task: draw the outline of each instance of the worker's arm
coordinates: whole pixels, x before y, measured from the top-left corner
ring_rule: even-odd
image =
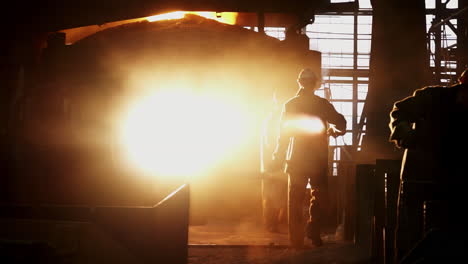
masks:
[[[389,141],[394,143],[398,148],[406,148],[414,146],[416,138],[416,133],[412,125],[420,118],[423,116],[426,98],[430,97],[430,90],[426,88],[415,90],[412,95],[405,98],[394,103],[392,110],[390,112],[390,123],[389,121],[390,134]]]
[[[341,136],[339,135],[344,135],[346,132],[346,128],[347,122],[343,115],[338,112],[331,103],[327,101],[326,104],[325,117],[328,123],[332,124],[333,125],[329,130],[329,134],[334,137]]]

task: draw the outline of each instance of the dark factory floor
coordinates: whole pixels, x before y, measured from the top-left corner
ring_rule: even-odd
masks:
[[[216,264],[220,263],[233,264],[293,263],[306,263],[311,264],[316,263],[353,264],[370,263],[365,254],[352,243],[341,240],[339,230],[327,232],[322,236],[325,244],[321,247],[314,247],[309,240],[305,240],[305,249],[301,250],[294,250],[288,247],[288,238],[287,229],[283,226],[278,233],[272,233],[265,231],[259,223],[255,221],[246,221],[233,223],[212,221],[203,225],[193,226],[190,227],[189,238],[188,264]]]

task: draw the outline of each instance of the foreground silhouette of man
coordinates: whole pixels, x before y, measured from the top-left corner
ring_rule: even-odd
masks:
[[[429,86],[418,89],[410,96],[396,102],[390,113],[390,121],[389,126],[391,133],[389,138],[396,146],[405,150],[403,156],[398,203],[396,240],[395,249],[396,254],[395,259],[399,261],[409,254],[419,254],[423,257],[434,260],[435,256],[445,257],[458,255],[455,245],[449,250],[448,245],[460,240],[459,228],[464,229],[465,223],[461,207],[465,205],[467,182],[466,153],[468,145],[465,136],[468,119],[468,70],[465,70],[460,76],[456,84],[449,86]],[[437,236],[438,243],[432,243]],[[427,247],[434,247],[430,251]]]

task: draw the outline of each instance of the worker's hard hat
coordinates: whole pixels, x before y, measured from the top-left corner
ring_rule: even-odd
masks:
[[[317,80],[319,79],[317,74],[309,68],[306,68],[302,70],[301,71],[299,74],[298,79],[313,79]]]
[[[468,82],[468,68],[463,71],[458,79],[459,82],[463,84],[467,84]]]

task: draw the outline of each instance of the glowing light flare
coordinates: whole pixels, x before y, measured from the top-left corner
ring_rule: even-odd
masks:
[[[236,105],[210,97],[197,95],[182,91],[178,92],[161,92],[147,98],[133,106],[128,113],[123,123],[121,139],[124,146],[128,151],[128,156],[132,163],[150,174],[156,174],[166,176],[188,177],[198,175],[221,159],[241,142],[246,134],[245,114]]]
[[[235,12],[204,12],[174,11],[176,12],[172,12],[158,15],[152,16],[145,18],[150,22],[159,21],[163,20],[180,19],[184,18],[186,14],[192,14],[204,17],[208,19],[210,19],[218,21],[218,22],[232,25],[236,24],[237,15],[239,15]]]
[[[287,129],[293,132],[299,133],[312,134],[317,134],[321,133],[325,131],[325,126],[322,120],[317,117],[303,116],[299,117],[297,117],[290,119],[285,122],[283,126]]]

